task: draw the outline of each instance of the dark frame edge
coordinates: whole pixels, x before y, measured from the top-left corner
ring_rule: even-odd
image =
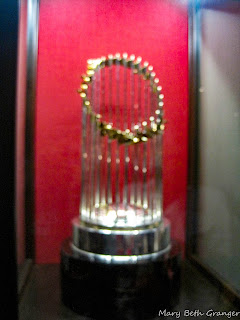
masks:
[[[198,116],[199,103],[198,99],[199,77],[199,56],[200,44],[197,38],[197,35],[201,27],[200,20],[200,7],[210,7],[210,1],[201,2],[200,0],[190,0],[188,7],[189,35],[188,39],[189,41],[189,133],[188,131],[189,139],[188,175],[187,194],[187,222],[186,237],[187,241],[186,250],[186,258],[193,264],[218,288],[220,293],[237,307],[240,309],[240,294],[235,290],[220,276],[209,267],[201,262],[196,256],[197,250],[197,236],[198,220],[197,216],[198,200],[198,175],[199,153],[198,149],[199,143],[198,133],[199,135]],[[221,0],[218,5],[218,8],[227,2],[226,0]]]
[[[16,110],[17,64],[18,30],[19,16],[18,0],[4,0],[0,2],[0,41],[1,45],[0,56],[0,103],[1,107],[0,118],[1,129],[0,146],[1,154],[0,152],[1,192],[1,229],[0,233],[1,237],[1,266],[0,279],[3,292],[1,299],[0,312],[2,319],[18,319],[17,288],[17,274],[16,251],[16,245],[15,208],[16,204],[15,197],[15,147],[16,143],[15,134]]]
[[[198,189],[198,174],[197,170],[198,164],[198,110],[197,105],[198,103],[197,98],[198,78],[197,73],[198,75],[198,53],[196,32],[197,24],[197,18],[196,16],[197,6],[194,0],[190,0],[188,7],[188,39],[189,47],[188,51],[189,55],[189,114],[188,121],[189,125],[188,136],[188,168],[187,191],[187,213],[186,246],[186,252],[187,256],[196,251],[197,221],[197,217],[196,213],[197,209]]]
[[[26,258],[35,261],[35,114],[37,71],[38,49],[39,16],[39,0],[28,0],[28,8],[27,19],[28,23],[27,32],[27,75],[26,98],[26,117],[25,140],[25,213],[26,235]]]

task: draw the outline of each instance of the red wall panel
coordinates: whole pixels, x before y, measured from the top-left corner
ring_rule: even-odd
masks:
[[[81,111],[81,103],[77,91],[80,81],[80,77],[86,68],[86,59],[91,58],[96,58],[110,53],[123,52],[142,56],[144,61],[149,61],[160,80],[165,98],[165,117],[168,121],[164,135],[163,180],[164,195],[164,213],[172,222],[172,235],[184,245],[185,239],[186,181],[187,169],[187,129],[188,107],[188,58],[187,7],[184,1],[166,0],[60,0],[41,0],[40,7],[40,21],[37,89],[36,122],[36,255],[38,263],[49,263],[58,262],[61,241],[71,234],[71,219],[78,215],[80,180],[80,152],[79,148]]]

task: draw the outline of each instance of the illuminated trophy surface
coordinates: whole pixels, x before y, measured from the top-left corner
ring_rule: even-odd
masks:
[[[83,75],[79,93],[82,100],[81,153],[81,184],[80,215],[73,220],[73,237],[63,243],[61,254],[61,274],[63,302],[77,312],[99,319],[147,319],[158,315],[157,311],[162,307],[169,307],[176,303],[179,292],[180,264],[180,250],[177,243],[170,241],[170,223],[163,217],[162,198],[162,137],[165,126],[163,118],[163,97],[162,90],[153,68],[139,57],[118,54],[87,61],[87,73]]]

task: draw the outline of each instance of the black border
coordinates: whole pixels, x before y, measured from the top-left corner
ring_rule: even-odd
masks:
[[[17,294],[17,279],[16,256],[15,209],[15,119],[16,97],[17,52],[18,32],[18,0],[0,0],[0,43],[1,47],[0,54],[0,126],[1,130],[0,145],[0,154],[1,188],[0,192],[1,202],[0,228],[1,260],[1,264],[0,280],[2,291],[0,306],[1,319],[18,319]]]

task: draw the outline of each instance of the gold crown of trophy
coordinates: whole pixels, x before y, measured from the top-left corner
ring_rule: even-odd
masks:
[[[180,249],[178,244],[170,240],[170,223],[163,217],[162,200],[162,136],[165,127],[163,117],[163,98],[162,89],[152,67],[147,62],[143,63],[140,57],[116,54],[88,61],[86,74],[82,76],[82,81],[79,93],[83,102],[81,136],[81,188],[80,215],[73,220],[73,237],[64,241],[61,253],[61,264],[62,298],[64,303],[80,314],[88,315],[95,319],[146,319],[155,317],[161,307],[169,307],[175,303],[179,294],[180,268]]]

